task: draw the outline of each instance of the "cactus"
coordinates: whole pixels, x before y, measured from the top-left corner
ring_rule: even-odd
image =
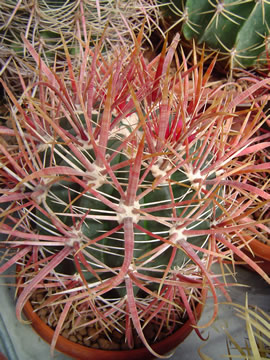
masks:
[[[172,0],[168,10],[164,12],[165,19],[170,14],[172,27],[179,23],[183,24],[182,27],[182,34],[186,40],[196,39],[198,44],[205,43],[209,48],[220,52],[222,59],[227,59],[231,69],[232,67],[248,67],[254,65],[262,52],[264,51],[266,40],[269,35],[270,21],[270,5],[268,1],[260,1],[250,0],[246,1],[226,0],[221,1],[215,0],[203,0],[199,1],[189,0],[182,2]]]
[[[158,334],[164,326],[169,333],[173,332],[187,315],[196,326],[193,310],[204,288],[209,288],[214,297],[213,321],[217,312],[216,286],[225,289],[210,269],[211,262],[229,258],[235,253],[250,264],[266,281],[270,280],[257,264],[243,254],[239,241],[245,233],[255,231],[256,224],[241,224],[241,209],[248,205],[255,211],[259,198],[269,199],[269,195],[256,179],[256,174],[269,168],[268,163],[255,166],[250,159],[242,163],[240,157],[268,146],[267,136],[256,136],[257,125],[264,119],[262,104],[253,99],[254,92],[267,86],[268,80],[257,81],[247,90],[236,95],[218,88],[211,91],[209,80],[214,64],[214,59],[204,74],[204,56],[190,70],[185,59],[182,67],[175,52],[179,39],[178,35],[167,49],[165,44],[161,54],[147,65],[141,51],[141,31],[131,53],[117,52],[109,63],[102,57],[100,41],[93,52],[85,42],[80,51],[80,73],[74,72],[67,47],[64,44],[68,67],[61,78],[42,61],[29,41],[24,38],[25,45],[40,67],[40,80],[28,86],[21,80],[24,92],[19,102],[5,82],[1,81],[14,105],[11,114],[12,128],[0,127],[3,138],[0,144],[1,204],[6,204],[6,209],[1,209],[0,232],[9,237],[0,243],[7,248],[6,261],[0,268],[0,274],[16,262],[22,267],[20,275],[25,281],[17,303],[17,316],[21,320],[21,312],[26,302],[37,288],[50,289],[53,294],[45,301],[49,306],[59,302],[65,307],[55,331],[52,349],[68,311],[72,312],[74,327],[82,326],[81,321],[89,316],[99,329],[109,332],[106,322],[123,332],[130,348],[134,342],[132,328],[136,330],[144,345],[157,357],[145,337],[143,327],[153,321],[158,327]],[[254,106],[245,112],[236,110],[236,106],[247,100],[254,101]],[[239,131],[234,128],[233,117],[241,118],[242,124]],[[171,74],[170,66],[174,56],[177,69],[176,73]],[[14,137],[13,145],[4,141],[4,135]],[[252,185],[247,182],[249,177],[253,179]],[[242,203],[236,201],[243,196]]]
[[[90,0],[84,1],[80,0],[62,1],[39,0],[34,1],[0,0],[1,15],[0,32],[0,40],[1,54],[0,63],[2,67],[0,73],[8,83],[16,89],[19,83],[17,75],[18,69],[24,77],[34,77],[32,68],[35,64],[21,41],[21,33],[27,38],[50,67],[56,66],[56,70],[62,70],[65,65],[65,56],[62,44],[62,35],[67,43],[71,55],[76,59],[79,49],[79,45],[75,38],[87,41],[88,33],[91,32],[92,47],[105,31],[103,47],[105,51],[118,44],[129,47],[132,43],[132,32],[138,32],[145,19],[145,39],[149,47],[151,33],[158,25],[158,7],[151,1],[128,1],[124,0],[118,1]],[[81,21],[86,23],[85,29],[86,33],[82,32]]]

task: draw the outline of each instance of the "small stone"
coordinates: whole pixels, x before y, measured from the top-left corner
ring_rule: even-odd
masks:
[[[83,337],[79,332],[76,332],[76,336],[79,341],[82,341]]]
[[[91,340],[87,338],[83,338],[83,344],[88,347],[92,346],[91,345]]]
[[[88,338],[89,336],[90,340],[95,342],[98,339],[99,335],[97,334],[97,330],[91,327],[88,327],[87,330]]]
[[[99,345],[100,348],[104,350],[109,350],[110,348],[110,341],[102,337],[99,337],[97,341]]]
[[[113,330],[112,334],[112,338],[114,341],[119,343],[122,342],[123,337],[123,333],[120,332],[116,330]]]
[[[77,343],[78,341],[76,336],[74,335],[70,335],[69,338],[70,341]]]
[[[61,311],[61,310],[60,306],[57,306],[56,310],[55,308],[55,314],[57,318],[59,318]]]
[[[61,334],[63,337],[68,338],[69,336],[69,332],[66,328]]]
[[[86,327],[82,327],[78,329],[78,333],[82,335],[82,336],[86,336],[87,334],[87,328]]]
[[[42,303],[44,299],[44,294],[42,293],[38,293],[40,294],[36,294],[36,299],[35,299],[38,303]]]
[[[120,350],[121,347],[119,343],[112,341],[111,340],[109,350]]]
[[[43,309],[40,309],[37,313],[40,318],[43,317],[45,317],[46,316],[48,312],[46,308],[41,308]]]
[[[120,347],[121,345],[121,350],[130,350],[130,348],[127,342],[125,342],[121,343]]]

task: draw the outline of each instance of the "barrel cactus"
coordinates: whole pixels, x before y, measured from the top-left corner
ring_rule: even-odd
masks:
[[[217,312],[216,287],[225,288],[211,271],[211,263],[224,258],[228,260],[235,253],[247,262],[269,282],[267,275],[240,250],[239,237],[243,238],[245,231],[252,231],[256,226],[241,223],[241,206],[255,207],[259,198],[270,199],[263,186],[248,183],[248,176],[270,167],[263,163],[258,168],[249,161],[241,163],[241,156],[256,151],[257,142],[261,148],[268,145],[264,137],[256,138],[257,125],[263,118],[262,106],[256,102],[248,113],[235,109],[243,100],[251,99],[255,91],[267,85],[267,80],[258,81],[249,89],[232,97],[222,88],[211,90],[209,80],[214,61],[205,73],[203,58],[189,70],[186,61],[180,66],[176,52],[179,36],[149,64],[145,62],[141,49],[142,32],[130,53],[117,52],[109,63],[102,57],[100,41],[93,52],[86,42],[81,49],[81,72],[75,76],[67,48],[66,51],[68,69],[60,78],[38,56],[31,44],[24,38],[25,45],[40,67],[40,80],[27,87],[21,77],[24,93],[18,101],[6,84],[2,82],[14,106],[11,112],[12,128],[0,127],[3,139],[0,144],[1,203],[7,206],[1,209],[0,232],[8,237],[0,244],[7,249],[0,274],[16,262],[21,266],[20,276],[24,280],[17,304],[17,316],[21,320],[21,312],[26,302],[37,289],[47,289],[46,305],[53,307],[57,303],[64,307],[55,331],[52,348],[64,325],[64,319],[71,311],[74,331],[90,322],[95,324],[97,333],[103,330],[109,337],[111,326],[123,333],[129,348],[134,346],[134,330],[144,345],[156,356],[144,334],[145,326],[153,321],[156,327],[156,339],[163,328],[169,335],[188,317],[195,326],[196,320],[193,310],[204,288],[208,288],[214,297],[213,320]],[[241,131],[234,130],[233,117],[241,118],[242,124]],[[174,57],[177,68],[176,73],[169,70]],[[15,140],[11,143],[4,140],[7,135]],[[247,200],[237,203],[239,197]]]
[[[0,0],[1,15],[0,22],[0,42],[1,54],[0,63],[2,67],[0,72],[8,83],[16,89],[19,83],[17,75],[19,67],[20,73],[26,77],[33,77],[33,62],[21,40],[21,33],[27,38],[42,58],[46,59],[47,65],[51,67],[56,66],[56,70],[62,69],[65,65],[63,44],[61,36],[64,37],[71,55],[76,58],[79,46],[77,38],[86,41],[90,32],[92,44],[105,33],[103,46],[105,51],[118,44],[129,47],[132,43],[132,32],[138,32],[145,19],[145,42],[151,45],[150,38],[152,31],[158,27],[158,6],[151,1],[139,0],[128,1],[124,0],[119,1],[95,0],[60,0],[56,1],[50,0],[25,1],[13,0]],[[86,24],[86,32],[82,31],[81,22]]]
[[[265,49],[269,35],[270,21],[270,2],[264,0],[260,1],[252,0],[243,1],[229,0],[202,0],[198,1],[194,0],[178,1],[171,0],[170,4],[165,7],[164,14],[165,19],[170,18],[171,27],[182,24],[181,30],[183,35],[186,40],[190,40],[195,39],[198,44],[206,44],[209,48],[220,52],[221,58],[226,60],[230,67],[248,67],[254,65]]]

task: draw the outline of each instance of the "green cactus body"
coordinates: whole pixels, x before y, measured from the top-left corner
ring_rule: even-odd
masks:
[[[176,170],[169,178],[166,174],[167,170],[173,170],[168,160],[159,165],[171,168],[162,171],[157,164],[145,175],[150,164],[146,161],[143,162],[140,176],[143,180],[138,187],[137,192],[138,197],[147,189],[151,190],[134,205],[135,213],[131,213],[134,223],[139,227],[135,229],[134,244],[133,266],[146,275],[162,278],[164,270],[172,257],[172,248],[169,244],[162,252],[162,256],[158,256],[149,261],[154,251],[159,247],[166,247],[162,239],[170,239],[173,226],[168,222],[170,218],[177,217],[174,228],[182,227],[183,231],[190,229],[197,230],[206,230],[210,228],[210,224],[220,215],[218,208],[208,196],[209,188],[204,192],[194,188],[187,172],[187,167],[192,171],[192,161]],[[108,174],[104,171],[99,175],[100,179],[87,180],[80,177],[76,181],[64,180],[55,181],[45,190],[46,195],[40,204],[42,211],[36,209],[32,216],[35,221],[34,225],[41,235],[57,234],[58,223],[71,229],[75,228],[80,218],[86,216],[80,227],[81,246],[103,234],[112,231],[121,223],[121,215],[84,188],[90,185],[101,196],[113,202],[117,207],[124,203],[124,200]],[[91,259],[91,265],[98,274],[101,264],[107,264],[103,267],[110,269],[121,268],[125,255],[125,239],[122,226],[117,232],[85,248]],[[124,140],[124,136],[112,137],[108,141],[105,158],[109,158],[115,151],[117,154],[110,163],[111,167],[120,166],[114,173],[122,187],[124,193],[126,193],[132,171],[128,151],[129,146],[119,150]],[[78,168],[82,173],[86,172],[85,166],[73,155],[68,147],[55,145],[52,150],[41,153],[41,162],[47,166],[67,166],[73,169]],[[173,257],[172,267],[182,267],[188,258],[180,248]],[[67,259],[57,267],[57,271],[68,274],[72,271],[76,272],[76,268],[71,260]],[[206,235],[198,235],[186,240],[199,247],[203,247],[206,240]],[[87,160],[94,164],[96,160],[94,149],[90,148],[81,150]],[[195,158],[202,142],[198,141],[190,149],[190,159]],[[90,284],[98,281],[94,274],[85,270],[85,278]],[[126,296],[126,290],[122,283],[113,291],[121,297]],[[103,270],[100,276],[104,281],[115,275],[111,270],[107,272]],[[166,175],[166,180],[157,186],[153,186],[158,176]],[[213,156],[209,154],[202,168],[213,161]],[[152,289],[158,290],[159,285],[158,282],[147,285]],[[49,247],[48,251],[53,254],[59,248]],[[140,270],[140,263],[150,261],[147,265]],[[138,215],[140,211],[146,213],[145,219]],[[125,124],[118,132],[128,131]],[[205,206],[203,212],[199,214],[200,210]],[[174,209],[172,202],[177,203]],[[136,287],[136,293],[140,288]],[[60,138],[57,142],[62,143]],[[213,175],[206,179],[213,178]]]
[[[175,13],[173,17],[176,22],[183,16],[183,22],[182,31],[184,36],[187,40],[196,39],[199,45],[205,43],[208,47],[215,50],[219,50],[221,54],[229,56],[230,66],[233,67],[237,66],[246,67],[254,65],[260,54],[264,51],[265,47],[266,39],[269,35],[270,21],[270,4],[266,1],[257,1],[253,0],[243,1],[228,0],[220,1],[200,0],[202,1],[186,0],[184,7],[177,2],[173,1],[175,7],[180,9],[179,17]]]

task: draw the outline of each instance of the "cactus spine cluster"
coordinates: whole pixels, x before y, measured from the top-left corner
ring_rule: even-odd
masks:
[[[91,46],[105,33],[103,45],[104,52],[121,43],[121,47],[129,47],[132,43],[132,32],[138,33],[142,23],[145,19],[145,42],[149,42],[152,31],[158,27],[158,7],[151,1],[140,1],[136,0],[130,1],[123,0],[119,1],[89,0],[85,1],[79,0],[64,1],[40,0],[30,1],[0,0],[1,13],[0,18],[0,40],[1,56],[0,60],[1,68],[0,73],[7,82],[16,88],[19,82],[17,77],[18,69],[24,77],[34,77],[31,66],[35,64],[26,49],[21,39],[21,33],[25,36],[43,59],[46,60],[47,65],[51,67],[55,66],[55,70],[61,70],[65,66],[62,36],[68,47],[69,51],[75,58],[79,51],[77,39],[81,41],[87,41],[87,35],[91,31]],[[81,21],[85,22],[86,33],[81,31]]]

